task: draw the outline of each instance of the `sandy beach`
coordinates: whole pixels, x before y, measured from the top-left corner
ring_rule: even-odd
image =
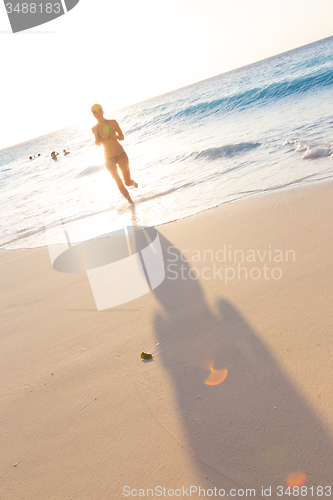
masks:
[[[333,456],[332,325],[333,185],[329,181],[232,203],[157,227],[163,253],[166,273],[163,283],[149,293],[119,306],[98,311],[86,273],[59,273],[52,268],[48,248],[0,252],[1,280],[0,300],[1,316],[1,500],[103,500],[140,497],[218,498],[224,496],[262,498],[290,498],[286,492],[289,483],[302,486],[303,498],[328,497],[333,483],[332,460]],[[139,356],[142,351],[154,354],[153,361],[143,361]]]

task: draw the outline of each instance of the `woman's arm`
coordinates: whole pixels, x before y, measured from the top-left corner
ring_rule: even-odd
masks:
[[[119,125],[116,120],[112,120],[113,122],[113,126],[116,133],[116,136],[117,140],[124,140],[124,135]]]
[[[102,143],[98,140],[97,136],[94,129],[96,127],[93,127],[92,130],[93,133],[95,138],[95,144],[99,146],[101,146]]]

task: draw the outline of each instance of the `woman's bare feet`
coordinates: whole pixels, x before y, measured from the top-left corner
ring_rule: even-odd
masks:
[[[138,188],[138,183],[133,180],[132,179],[133,183],[132,185],[136,188]]]

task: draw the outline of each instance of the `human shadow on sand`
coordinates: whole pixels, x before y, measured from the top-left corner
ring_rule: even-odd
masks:
[[[194,465],[207,488],[218,490],[224,488],[226,497],[232,487],[238,492],[237,497],[246,496],[246,489],[253,488],[258,498],[266,496],[288,498],[288,480],[293,473],[294,483],[304,488],[290,492],[303,497],[329,496],[330,489],[325,486],[332,486],[332,466],[333,448],[331,438],[314,412],[285,374],[268,348],[234,305],[221,297],[218,301],[216,313],[210,310],[198,280],[194,279],[195,274],[181,252],[159,233],[165,262],[166,274],[163,283],[152,291],[162,307],[163,313],[155,315],[154,326],[158,347],[156,362],[163,361],[176,397],[177,407],[187,441],[184,446],[193,458]],[[214,386],[205,383],[212,369],[224,371],[227,375],[224,381]],[[172,246],[172,258],[169,250]],[[200,496],[193,494],[193,499]]]

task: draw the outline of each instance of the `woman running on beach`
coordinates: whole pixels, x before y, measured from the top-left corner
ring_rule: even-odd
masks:
[[[118,166],[120,169],[126,186],[134,186],[136,189],[139,185],[132,179],[130,173],[128,156],[121,145],[118,141],[124,140],[124,135],[116,120],[108,120],[104,118],[104,112],[101,105],[97,104],[94,104],[91,109],[94,116],[97,120],[97,124],[91,129],[95,137],[95,144],[99,146],[104,145],[105,165],[115,181],[120,191],[123,195],[130,203],[134,203],[127,190],[118,172]]]

